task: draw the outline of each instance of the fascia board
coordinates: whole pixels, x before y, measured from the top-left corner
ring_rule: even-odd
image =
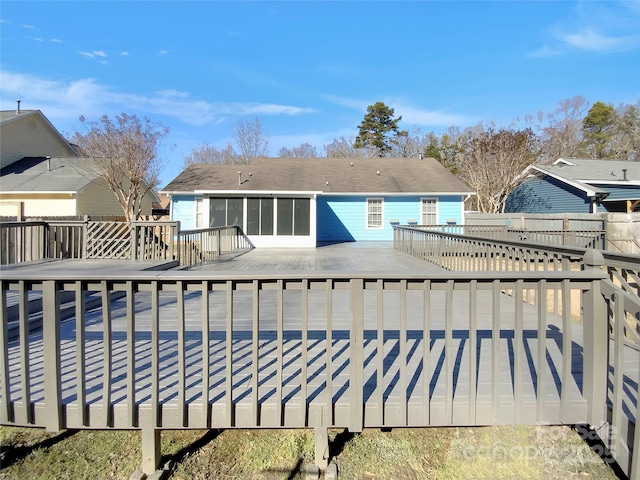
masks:
[[[597,190],[590,188],[585,184],[579,181],[574,181],[548,171],[539,167],[532,167],[536,170],[542,173],[558,180],[577,189],[584,191],[588,195],[586,196],[592,197],[596,196]]]
[[[323,192],[321,196],[378,196],[391,197],[398,196],[396,197],[409,196],[453,196],[476,195],[476,192],[471,191],[451,192],[428,192],[423,191],[419,192]]]
[[[276,191],[272,190],[196,190],[189,192],[190,194],[211,195],[233,195],[237,196],[256,195],[270,195],[274,196],[281,195],[301,195],[310,196],[323,194],[321,191],[290,191],[280,190]]]
[[[589,179],[591,180],[582,180],[583,183],[590,184],[614,185],[618,185],[625,186],[625,185],[632,186],[639,186],[640,188],[640,181],[631,181],[627,180],[627,181],[623,180],[615,181],[593,180]]]
[[[35,190],[21,191],[4,190],[0,192],[0,196],[1,194],[14,195],[44,195],[65,194],[74,195],[81,192],[83,190],[67,191],[33,191]]]

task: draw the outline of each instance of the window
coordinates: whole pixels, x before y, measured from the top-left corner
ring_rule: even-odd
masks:
[[[306,236],[310,234],[310,199],[306,198],[299,198],[294,200],[294,235]]]
[[[204,221],[203,217],[204,213],[204,202],[202,197],[196,197],[195,200],[195,229],[204,228]]]
[[[367,228],[374,229],[383,228],[383,199],[367,199]]]
[[[287,235],[306,236],[310,234],[310,199],[306,198],[278,198],[277,203],[277,235]]]
[[[243,198],[210,198],[210,214],[209,227],[221,227],[233,225],[243,226]]]
[[[277,235],[293,235],[293,198],[278,198],[277,207]]]
[[[273,198],[247,198],[247,235],[273,235],[273,211]]]
[[[438,225],[437,214],[437,199],[433,199],[423,198],[421,201],[421,225]]]

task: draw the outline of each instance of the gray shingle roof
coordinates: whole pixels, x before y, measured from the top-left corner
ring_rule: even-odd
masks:
[[[96,179],[99,175],[95,169],[91,167],[91,159],[75,157],[51,157],[50,167],[48,171],[46,157],[26,157],[0,170],[0,189],[4,192],[77,192]]]
[[[554,174],[572,181],[578,181],[586,183],[615,182],[624,181],[624,174],[623,169],[626,169],[626,180],[631,181],[640,182],[640,162],[613,160],[581,159],[560,159],[553,165],[540,167],[540,169]]]
[[[169,193],[201,191],[236,191],[240,192],[261,191],[276,191],[342,193],[421,193],[425,194],[446,193],[471,194],[473,190],[434,159],[399,158],[395,159],[385,158],[362,159],[356,158],[323,158],[303,159],[281,158],[254,158],[249,165],[219,165],[203,164],[191,165],[167,185],[162,191]],[[238,172],[241,172],[241,185],[238,181]]]

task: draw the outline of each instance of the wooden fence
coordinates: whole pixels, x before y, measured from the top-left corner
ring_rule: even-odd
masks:
[[[183,231],[179,231],[179,222],[147,221],[123,222],[118,221],[70,220],[49,220],[28,222],[0,222],[0,265],[4,265],[49,259],[119,259],[142,260],[175,260],[185,267],[200,265],[226,255],[244,252],[254,247],[238,226],[234,226]]]

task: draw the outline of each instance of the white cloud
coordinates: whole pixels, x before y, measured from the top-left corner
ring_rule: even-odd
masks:
[[[22,26],[24,27],[23,28],[32,30],[36,30],[37,28],[35,26],[26,24]]]
[[[545,34],[547,38],[544,47],[532,51],[528,56],[539,57],[547,57],[578,52],[586,52],[607,54],[640,49],[640,35],[638,31],[638,25],[640,21],[640,3],[636,1],[620,1],[618,2],[579,2],[569,17],[555,21]]]
[[[237,104],[238,110],[243,115],[286,115],[293,116],[302,114],[313,113],[314,109],[282,105],[270,104]]]
[[[39,109],[52,118],[59,119],[74,119],[83,114],[89,116],[125,112],[142,115],[161,115],[177,119],[186,124],[197,126],[217,123],[228,117],[247,115],[299,115],[311,113],[313,109],[284,105],[247,103],[234,103],[212,102],[191,99],[187,93],[171,89],[148,95],[118,92],[92,78],[76,80],[51,80],[30,75],[1,70],[0,75],[4,80],[0,85],[0,102],[3,109],[11,109],[16,98],[28,99],[29,107],[25,102],[25,108]]]
[[[576,49],[597,52],[609,52],[618,51],[636,48],[640,45],[640,36],[637,35],[633,36],[607,37],[591,29],[587,29],[581,32],[563,35],[559,38],[568,46]]]
[[[160,95],[164,97],[173,97],[186,98],[188,97],[188,93],[175,90],[171,89],[166,89],[168,90],[164,90],[157,92]]]
[[[402,116],[402,121],[404,125],[411,125],[429,127],[436,127],[466,124],[471,120],[468,116],[460,114],[449,113],[436,110],[425,110],[410,104],[406,100],[398,99],[383,99],[382,101],[389,107],[394,109],[394,116]],[[368,107],[376,102],[331,95],[324,95],[325,98],[335,104],[362,112],[363,116],[366,112]]]
[[[159,52],[158,50],[158,55],[164,56],[162,55],[168,55],[170,52],[167,50],[160,50]]]
[[[100,58],[105,58],[108,56],[106,52],[102,51],[99,51],[95,50],[90,52],[77,50],[79,51],[76,52],[87,58],[91,58],[92,59],[97,57]],[[106,63],[103,61],[99,62],[102,63]]]
[[[546,45],[541,48],[535,51],[531,52],[528,56],[535,57],[549,57],[561,55],[565,52],[558,48],[548,47],[550,46]]]
[[[64,41],[60,39],[54,38],[50,40],[52,41],[50,42],[57,43],[64,43]]]
[[[129,56],[129,52],[125,51],[123,51],[119,53],[121,54],[119,55],[124,56]]]

